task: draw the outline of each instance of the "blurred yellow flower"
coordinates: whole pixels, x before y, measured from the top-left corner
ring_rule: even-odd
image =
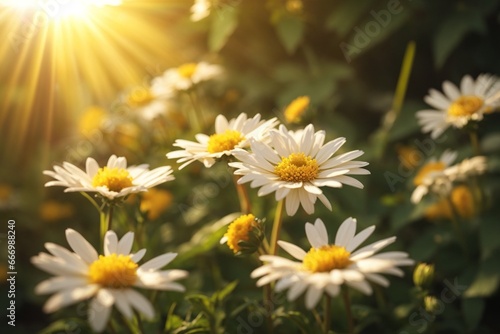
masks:
[[[473,217],[477,213],[477,209],[475,205],[474,198],[471,190],[468,186],[462,185],[454,187],[451,193],[451,200],[456,211],[459,216],[467,219]],[[446,200],[442,200],[428,207],[425,213],[425,217],[432,220],[435,219],[445,218],[450,219],[453,217],[453,212],[448,201]]]
[[[5,202],[10,198],[13,192],[13,187],[7,184],[0,184],[0,201]]]
[[[82,135],[86,137],[90,137],[94,132],[100,128],[102,124],[106,117],[106,112],[103,108],[96,106],[92,106],[86,109],[86,110],[80,118],[78,123],[78,127],[79,131]]]
[[[160,189],[151,188],[148,192],[142,194],[142,197],[140,205],[140,210],[147,213],[148,219],[153,220],[157,219],[167,208],[171,206],[172,202],[173,196],[169,191]]]
[[[412,170],[416,168],[421,162],[423,158],[422,153],[413,146],[399,145],[396,148],[396,153],[397,151],[399,161],[402,163],[405,168]]]
[[[148,89],[144,87],[137,87],[130,92],[129,92],[127,96],[126,97],[126,102],[129,106],[133,108],[142,107],[149,104],[149,103],[155,99],[155,98],[151,91]]]
[[[441,172],[451,165],[456,158],[457,154],[455,151],[447,150],[441,154],[439,159],[432,158],[425,164],[419,169],[413,181],[414,185],[418,186],[422,185],[427,178],[431,176],[431,174]]]
[[[20,197],[18,192],[11,185],[4,183],[0,183],[0,210],[5,209],[11,209],[18,206],[19,205]]]
[[[0,264],[0,280],[3,282],[5,282],[8,277],[7,272],[7,266],[3,264]]]
[[[53,200],[47,200],[42,203],[39,208],[39,215],[42,221],[49,222],[53,222],[67,218],[71,217],[74,213],[74,208],[72,205]]]
[[[303,9],[303,4],[302,0],[288,0],[286,3],[286,9],[291,13],[298,14],[302,13]]]
[[[284,113],[285,118],[288,123],[299,123],[304,113],[309,106],[310,102],[310,98],[307,96],[302,96],[295,99],[285,108]]]

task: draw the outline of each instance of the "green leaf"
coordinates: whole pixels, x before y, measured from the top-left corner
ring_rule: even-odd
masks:
[[[298,18],[293,16],[284,16],[276,23],[276,29],[278,36],[286,50],[288,54],[294,53],[302,39],[304,34],[304,25],[302,21]]]
[[[420,102],[416,101],[406,101],[404,104],[402,109],[391,128],[389,132],[389,141],[395,141],[403,139],[420,132],[420,127],[417,121],[416,122],[415,112],[422,109],[426,109],[426,106]]]
[[[368,16],[366,20],[358,26],[354,27],[356,28],[352,33],[348,43],[341,43],[340,46],[348,62],[388,38],[392,34],[400,29],[402,25],[406,23],[411,16],[411,10],[407,9],[398,14],[391,15],[387,21],[386,26],[382,26],[372,15]]]
[[[224,47],[228,40],[235,30],[238,24],[238,12],[237,7],[233,6],[224,6],[213,15],[213,16],[209,33],[208,44],[210,50],[215,52],[220,51]]]
[[[206,317],[211,318],[214,316],[214,306],[209,297],[200,294],[197,294],[193,295],[187,296],[187,300],[197,309],[201,312],[205,314]]]
[[[345,1],[347,2],[342,2],[336,7],[332,13],[327,19],[325,23],[325,28],[328,30],[334,30],[339,36],[344,37],[352,30],[356,22],[373,7],[373,2],[367,1]]]
[[[459,44],[468,33],[473,32],[483,33],[486,31],[486,27],[480,13],[476,10],[471,9],[454,13],[447,18],[446,18],[437,31],[434,38],[434,52],[435,64],[437,68],[441,68],[446,60],[452,52]]]
[[[233,281],[225,286],[223,289],[217,292],[212,296],[212,300],[215,302],[222,302],[236,287],[238,283],[238,281]]]
[[[437,240],[445,240],[449,238],[449,236],[446,236],[446,232],[436,226],[437,227],[433,227],[426,231],[422,231],[420,235],[414,242],[410,247],[409,252],[414,260],[419,261],[426,261],[430,259],[434,254],[438,248]]]
[[[312,328],[311,327],[307,318],[303,313],[295,311],[282,312],[282,310],[279,310],[275,315],[278,317],[287,319],[289,320],[304,334],[310,333]]]
[[[183,263],[192,259],[203,253],[208,251],[219,245],[219,242],[226,230],[226,226],[242,214],[238,213],[232,213],[214,222],[209,223],[193,235],[190,241],[179,246],[179,255],[172,261],[171,266],[174,267],[181,267]]]
[[[491,212],[490,214],[486,214],[481,217],[481,223],[479,227],[479,237],[481,248],[481,253],[483,258],[488,257],[491,253],[491,252],[500,247],[500,238],[498,237],[500,234],[500,225],[498,221],[498,212]]]
[[[469,298],[478,297],[488,297],[495,293],[499,285],[500,281],[500,261],[498,261],[500,254],[500,250],[497,250],[490,255],[489,258],[482,262],[480,266],[479,270],[474,280],[469,288],[465,291],[464,296]]]
[[[482,317],[484,311],[485,305],[485,300],[481,298],[463,298],[462,303],[463,314],[464,318],[469,330],[473,330],[477,328]]]
[[[40,334],[65,333],[85,329],[86,325],[87,326],[85,321],[81,319],[75,318],[67,318],[69,319],[64,319],[56,321],[51,324],[40,332]]]

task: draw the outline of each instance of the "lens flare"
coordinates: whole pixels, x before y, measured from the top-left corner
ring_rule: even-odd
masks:
[[[168,34],[169,29],[176,23],[179,11],[186,4],[179,0],[160,1],[146,0],[0,0],[0,33],[4,42],[0,46],[0,57],[6,66],[0,66],[0,132],[3,138],[0,149],[19,156],[26,155],[42,142],[48,146],[65,138],[61,129],[67,129],[81,111],[91,104],[109,105],[122,89],[140,84],[149,76],[157,74],[169,64],[173,63],[175,33]]]

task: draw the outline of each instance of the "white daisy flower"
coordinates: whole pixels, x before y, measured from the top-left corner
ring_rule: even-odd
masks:
[[[43,310],[48,313],[54,312],[66,306],[92,298],[88,312],[88,320],[92,329],[98,332],[103,331],[108,321],[113,304],[127,318],[133,317],[133,308],[141,313],[150,320],[154,317],[154,310],[151,304],[144,296],[133,289],[133,287],[161,290],[184,291],[184,287],[175,281],[186,277],[188,273],[183,270],[158,270],[174,260],[176,253],[167,253],[156,257],[139,266],[137,263],[142,259],[146,251],[142,249],[131,255],[134,236],[132,232],[127,233],[119,241],[114,231],[107,231],[104,240],[104,255],[99,255],[90,243],[80,234],[74,230],[66,229],[66,238],[73,252],[61,246],[51,243],[44,244],[49,253],[42,253],[31,258],[31,262],[38,268],[56,276],[37,284],[34,290],[38,294],[53,294],[44,305]]]
[[[394,251],[376,254],[380,250],[393,243],[397,237],[392,237],[381,240],[364,247],[357,249],[375,230],[375,226],[371,226],[356,234],[356,219],[348,218],[342,223],[337,232],[334,244],[329,244],[327,230],[321,219],[317,219],[314,224],[307,223],[305,227],[308,240],[312,247],[308,252],[293,244],[283,241],[278,241],[279,246],[300,262],[273,255],[262,255],[259,259],[266,263],[251,273],[252,278],[260,278],[257,282],[257,286],[261,286],[277,281],[274,289],[278,292],[288,289],[287,299],[293,301],[307,290],[305,297],[306,308],[313,309],[324,293],[334,297],[338,295],[341,286],[345,284],[368,295],[372,294],[372,288],[368,281],[387,287],[390,282],[380,274],[389,274],[397,276],[403,276],[403,271],[397,266],[406,266],[414,264],[413,260],[408,258],[408,254],[404,252]]]
[[[286,211],[289,216],[293,216],[301,205],[308,214],[313,214],[315,201],[319,199],[328,209],[332,209],[330,203],[320,188],[325,186],[339,189],[344,184],[363,189],[363,184],[357,180],[347,175],[363,175],[371,173],[362,167],[368,166],[368,162],[356,161],[350,161],[365,153],[359,150],[352,151],[333,157],[331,156],[346,142],[346,138],[338,138],[325,144],[325,131],[314,132],[314,127],[310,124],[305,129],[297,131],[290,131],[283,125],[279,126],[279,130],[273,129],[269,132],[271,144],[257,141],[251,141],[251,153],[243,150],[234,150],[234,156],[242,162],[233,162],[228,165],[237,168],[234,174],[244,176],[239,179],[238,183],[251,182],[251,188],[259,187],[258,196],[264,196],[274,191],[277,202],[285,198]]]
[[[187,63],[175,68],[169,69],[161,76],[156,79],[155,83],[158,87],[162,87],[166,90],[177,91],[182,91],[190,89],[194,85],[204,81],[210,80],[215,78],[221,76],[223,71],[221,66],[207,63],[208,62],[201,62],[197,63]]]
[[[195,161],[199,161],[204,163],[205,167],[209,168],[220,158],[225,155],[231,156],[236,149],[249,147],[250,140],[263,141],[268,138],[268,131],[276,126],[279,122],[276,117],[266,121],[261,119],[260,113],[249,119],[245,113],[241,113],[237,118],[228,121],[224,115],[217,115],[215,122],[215,134],[209,136],[204,134],[198,134],[195,136],[198,142],[190,141],[179,139],[172,145],[183,148],[183,150],[173,151],[167,154],[167,158],[172,159],[178,159],[177,163],[184,163],[178,168],[181,169]]]
[[[426,173],[418,174],[418,183],[415,178],[415,185],[417,186],[413,192],[411,197],[411,201],[416,204],[420,202],[423,197],[430,192],[438,195],[441,197],[445,197],[449,195],[453,188],[453,183],[459,181],[464,181],[473,176],[485,173],[487,169],[487,159],[483,156],[477,156],[470,159],[466,159],[455,165],[441,169],[428,169]],[[425,169],[426,165],[422,168]]]
[[[500,82],[498,78],[494,76],[483,74],[474,81],[471,76],[467,75],[462,78],[460,88],[448,81],[443,82],[443,90],[445,95],[435,89],[431,89],[428,95],[424,98],[425,102],[436,109],[423,110],[418,111],[416,115],[424,133],[430,132],[433,139],[437,138],[451,125],[458,128],[462,128],[470,121],[478,121],[483,119],[483,114],[491,112],[499,106],[500,100]]]
[[[195,0],[194,4],[191,6],[190,10],[191,14],[190,19],[193,21],[199,21],[209,16],[211,9],[211,1],[207,0]]]
[[[112,155],[109,159],[106,166],[100,168],[95,159],[88,157],[86,163],[86,172],[68,162],[64,162],[62,166],[54,166],[54,171],[45,170],[43,174],[53,177],[56,181],[50,181],[45,184],[46,187],[53,186],[60,186],[67,187],[64,192],[95,192],[104,198],[111,200],[126,196],[130,194],[145,191],[150,188],[162,183],[173,180],[172,170],[170,166],[164,166],[149,170],[147,164],[127,167],[127,162],[125,157],[119,157]]]
[[[174,92],[171,87],[165,84],[161,77],[155,77],[152,81],[150,86],[139,86],[132,89],[122,97],[123,102],[131,108],[144,119],[150,121],[162,114],[166,114],[173,109],[171,99],[174,95]]]

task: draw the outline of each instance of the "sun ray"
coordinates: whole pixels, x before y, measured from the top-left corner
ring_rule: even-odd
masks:
[[[175,57],[172,34],[168,34],[169,27],[175,20],[175,14],[190,7],[182,0],[159,1],[147,0],[80,0],[66,1],[50,0],[40,1],[0,0],[0,31],[7,42],[0,46],[0,56],[4,64],[0,70],[1,83],[0,88],[0,129],[4,138],[1,149],[12,153],[12,157],[25,155],[42,141],[49,145],[64,138],[64,132],[56,130],[67,129],[78,113],[90,104],[108,105],[120,90],[143,83],[148,76],[148,69],[164,67]]]

